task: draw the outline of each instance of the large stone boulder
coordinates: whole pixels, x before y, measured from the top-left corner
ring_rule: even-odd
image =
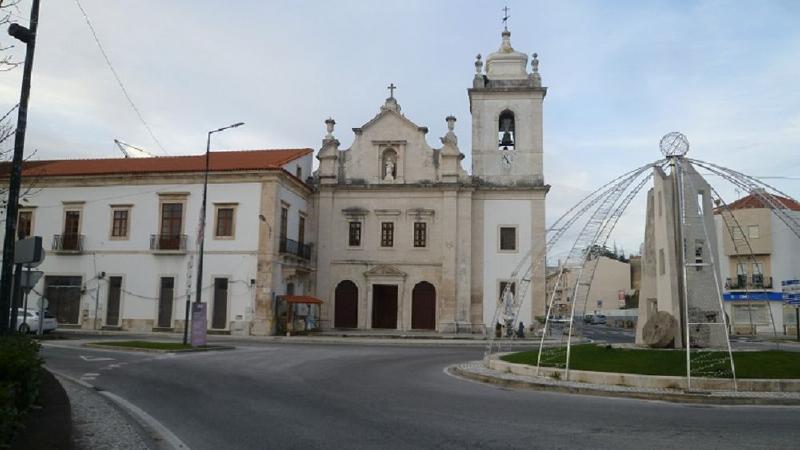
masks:
[[[642,331],[642,338],[645,344],[653,348],[664,348],[671,347],[674,343],[674,338],[678,330],[678,322],[671,314],[665,311],[659,311],[649,318],[645,324]]]

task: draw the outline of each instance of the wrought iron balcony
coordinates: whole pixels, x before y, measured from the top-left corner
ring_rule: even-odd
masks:
[[[83,251],[84,235],[72,233],[66,233],[68,234],[54,235],[53,239],[52,248],[53,252],[76,253],[80,253]]]
[[[279,249],[280,253],[293,255],[302,259],[309,260],[311,259],[311,244],[300,243],[300,242],[291,239],[285,238],[280,238]]]
[[[748,278],[749,277],[743,275],[738,277],[735,279],[727,278],[725,284],[725,289],[732,290],[756,290],[771,289],[773,285],[772,277],[763,277],[763,275],[754,275]]]
[[[150,236],[150,248],[152,251],[163,252],[186,252],[186,247],[187,235],[183,234],[155,234]]]

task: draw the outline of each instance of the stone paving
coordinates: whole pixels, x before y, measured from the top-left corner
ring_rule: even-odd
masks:
[[[102,450],[109,449],[132,450],[146,450],[151,448],[142,437],[139,429],[127,415],[97,393],[73,382],[57,376],[57,378],[64,388],[70,401],[73,421],[73,436],[76,450]]]
[[[642,388],[627,386],[583,383],[571,381],[567,381],[546,377],[539,377],[513,374],[509,372],[503,372],[488,368],[483,361],[471,361],[450,367],[450,370],[456,374],[473,380],[515,387],[524,387],[536,389],[589,394],[684,402],[694,402],[748,404],[769,404],[800,405],[800,393],[784,392],[756,392],[710,391],[696,392],[664,388]]]

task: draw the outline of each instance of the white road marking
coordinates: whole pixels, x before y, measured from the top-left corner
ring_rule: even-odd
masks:
[[[83,355],[81,355],[80,358],[87,362],[106,361],[113,361],[114,359],[115,358],[105,357],[95,357]]]

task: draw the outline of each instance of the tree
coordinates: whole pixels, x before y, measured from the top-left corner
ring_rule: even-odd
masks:
[[[13,150],[13,139],[10,139],[16,134],[16,125],[13,114],[20,105],[16,104],[6,111],[0,118],[0,162],[10,160]],[[0,72],[6,72],[12,70],[21,65],[23,61],[17,61],[11,51],[16,46],[12,43],[8,44],[0,40]],[[18,5],[21,0],[0,0],[0,29],[6,30],[8,24],[13,22],[12,18],[19,10]],[[0,206],[4,209],[0,210],[4,213],[6,200],[7,186],[0,186]],[[35,182],[34,178],[34,183],[25,187],[20,194],[21,199],[33,193]],[[30,159],[36,152],[35,150],[24,159]],[[5,36],[5,32],[1,35]],[[0,219],[0,223],[4,220]]]

